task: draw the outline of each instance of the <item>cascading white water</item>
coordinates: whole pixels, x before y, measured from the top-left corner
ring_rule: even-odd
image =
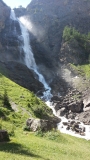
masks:
[[[71,129],[69,130],[65,129],[68,127],[64,125],[63,126],[63,122],[69,122],[67,121],[72,122],[72,119],[68,119],[63,116],[63,117],[57,115],[57,113],[54,107],[51,103],[52,102],[47,101],[46,104],[53,110],[53,114],[62,120],[61,121],[61,122],[57,124],[57,129],[62,133],[68,134],[72,136],[78,137],[79,138],[83,138],[87,140],[90,140],[90,125],[85,125],[84,123],[80,122],[79,127],[82,127],[80,128],[84,127],[85,129],[85,135],[83,136],[79,134],[77,134],[73,131]]]
[[[38,75],[39,79],[39,81],[43,84],[46,91],[43,93],[43,97],[41,98],[43,98],[47,101],[48,100],[52,97],[51,90],[51,89],[46,82],[42,74],[39,73],[37,67],[34,57],[32,51],[30,44],[29,35],[29,33],[27,29],[21,22],[21,18],[17,19],[15,15],[14,10],[11,10],[11,13],[10,18],[15,21],[17,20],[19,22],[21,30],[24,43],[23,46],[22,45],[25,55],[25,63],[28,68],[34,70],[34,72]]]
[[[43,83],[44,86],[46,90],[44,93],[44,96],[43,96],[46,101],[47,101],[46,103],[53,111],[54,115],[61,119],[61,121],[58,125],[58,130],[59,128],[60,132],[72,135],[73,136],[79,137],[81,138],[90,139],[90,125],[85,125],[82,123],[80,124],[86,128],[85,136],[80,136],[79,134],[75,134],[74,132],[70,130],[71,131],[66,130],[66,128],[67,127],[63,126],[63,122],[67,122],[69,120],[64,117],[58,117],[56,112],[54,108],[54,106],[52,106],[48,100],[50,100],[51,96],[52,96],[51,93],[51,89],[46,82],[43,76],[44,75],[42,75],[38,72],[37,65],[36,65],[34,57],[32,51],[31,47],[29,43],[29,35],[28,31],[22,23],[21,24],[20,17],[18,20],[15,16],[14,10],[11,10],[11,13],[10,18],[14,21],[18,21],[20,25],[21,30],[23,39],[24,41],[23,49],[25,53],[25,63],[28,68],[34,70],[34,72],[38,75],[39,79],[40,82]]]

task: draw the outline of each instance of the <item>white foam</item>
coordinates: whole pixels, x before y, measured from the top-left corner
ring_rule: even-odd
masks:
[[[63,122],[73,121],[70,119],[68,119],[64,117],[58,116],[55,110],[54,105],[52,105],[52,103],[48,101],[46,103],[52,110],[54,115],[61,119],[61,122],[57,124],[57,129],[62,133],[69,134],[69,135],[77,137],[87,139],[85,140],[90,140],[90,125],[84,125],[81,121],[80,125],[81,127],[85,127],[85,136],[79,134],[74,131],[70,130],[72,129],[68,130],[67,129],[66,130],[67,126],[63,125]]]

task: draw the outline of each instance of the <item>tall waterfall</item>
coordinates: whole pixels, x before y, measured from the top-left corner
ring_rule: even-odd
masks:
[[[15,15],[14,10],[11,10],[11,13],[10,18],[14,21],[18,21],[20,25],[22,35],[24,43],[23,46],[22,45],[25,55],[25,63],[28,68],[33,70],[38,76],[39,77],[39,81],[43,84],[46,91],[43,93],[43,97],[41,98],[43,98],[47,101],[48,100],[52,97],[51,90],[51,89],[46,82],[42,74],[39,73],[37,67],[33,54],[30,44],[29,33],[27,29],[21,22],[20,17],[18,20]]]

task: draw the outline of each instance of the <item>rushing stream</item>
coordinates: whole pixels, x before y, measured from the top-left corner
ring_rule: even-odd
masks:
[[[69,120],[64,117],[58,117],[53,105],[51,105],[50,100],[52,96],[51,91],[51,89],[46,82],[42,74],[39,73],[38,70],[34,57],[32,51],[30,44],[29,33],[27,29],[22,23],[22,19],[21,16],[18,20],[15,15],[14,10],[11,10],[11,13],[10,18],[14,21],[18,21],[20,25],[22,35],[24,44],[22,46],[23,49],[25,54],[25,63],[28,68],[31,69],[38,75],[39,81],[43,84],[46,91],[43,93],[43,97],[41,98],[44,98],[46,102],[46,103],[53,111],[54,115],[61,119],[61,122],[56,126],[58,126],[58,130],[60,130],[60,132],[72,135],[73,136],[74,136],[87,139],[88,141],[90,138],[90,125],[85,125],[82,123],[79,124],[82,125],[84,128],[85,126],[85,136],[80,136],[82,135],[76,134],[71,130],[66,130],[66,126],[63,125],[63,122],[69,122],[67,121]],[[69,121],[71,121],[70,119]]]

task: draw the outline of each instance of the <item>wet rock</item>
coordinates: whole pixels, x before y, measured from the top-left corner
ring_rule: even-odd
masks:
[[[68,124],[68,122],[63,122],[63,125],[67,126]]]
[[[60,108],[60,102],[58,103],[56,103],[55,107],[54,107],[57,112]]]
[[[70,130],[70,126],[67,126],[66,130]]]
[[[79,125],[76,123],[72,125],[72,130],[78,132],[80,132]]]

